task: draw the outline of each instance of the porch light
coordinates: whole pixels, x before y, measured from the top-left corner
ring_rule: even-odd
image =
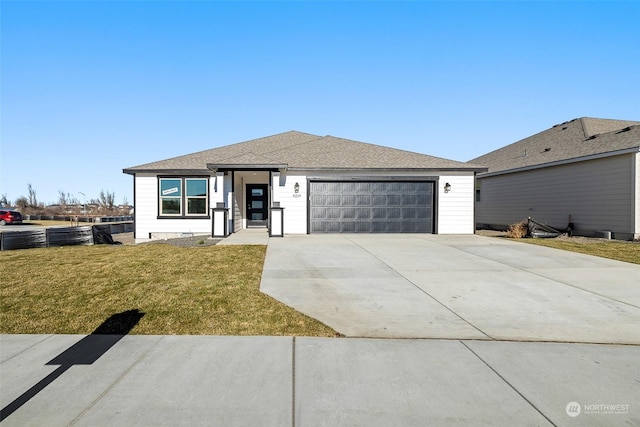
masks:
[[[447,193],[451,190],[451,184],[447,182],[444,186],[444,190],[446,194]]]
[[[296,194],[299,193],[300,187],[299,183],[297,181],[294,186],[294,191]]]

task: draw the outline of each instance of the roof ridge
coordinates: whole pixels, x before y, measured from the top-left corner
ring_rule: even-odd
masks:
[[[587,139],[591,136],[587,131],[586,126],[584,120],[587,118],[585,117],[580,117],[579,120],[582,130],[583,134],[585,139]]]
[[[317,137],[315,138],[303,141],[290,145],[286,148],[289,149],[315,141],[325,138],[324,136],[321,136],[310,134],[307,135],[313,136]],[[279,148],[271,151],[266,152],[263,154],[270,154],[278,151],[282,151],[284,148]],[[305,132],[301,132],[299,133],[303,133]]]
[[[444,158],[405,149],[401,148],[387,146],[383,145],[346,138],[333,136],[334,135],[326,135],[324,138],[330,137],[336,139],[362,144],[370,146],[393,150],[415,155],[425,156],[433,158],[437,158],[447,160],[452,160],[450,159]],[[467,162],[457,161],[461,163],[465,163]]]

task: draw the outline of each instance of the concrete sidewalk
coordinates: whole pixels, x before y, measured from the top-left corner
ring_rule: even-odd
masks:
[[[640,425],[640,346],[454,340],[417,340],[263,337],[165,336],[124,336],[99,357],[76,354],[84,337],[75,335],[1,335],[0,340],[0,401],[5,409],[18,399],[23,404],[1,423],[7,426],[42,426],[203,425],[226,426],[417,426],[430,425],[607,426]],[[31,398],[19,398],[46,377]],[[89,336],[99,340],[109,340],[109,336]]]
[[[433,338],[640,344],[640,266],[602,258],[501,239],[477,236],[416,235],[334,235],[287,236],[283,239],[270,239],[261,284],[263,292],[351,337]]]

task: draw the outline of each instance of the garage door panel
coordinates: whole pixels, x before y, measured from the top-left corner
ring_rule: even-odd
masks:
[[[393,207],[387,209],[387,218],[392,219],[400,219],[402,211],[401,208]]]
[[[356,196],[354,195],[342,195],[341,198],[341,204],[342,206],[351,207],[356,206]]]
[[[417,218],[420,219],[429,219],[429,221],[432,217],[432,210],[430,209],[419,209],[417,212]]]
[[[433,231],[433,182],[339,182],[321,182],[311,181],[310,186],[310,233],[429,233]]]

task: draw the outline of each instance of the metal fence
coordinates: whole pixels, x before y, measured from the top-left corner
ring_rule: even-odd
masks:
[[[112,222],[133,221],[133,216],[105,216],[93,217],[73,215],[23,215],[23,220],[26,221],[35,220],[33,221],[42,220],[50,220],[74,222],[93,223]]]
[[[73,227],[55,227],[21,231],[4,231],[0,233],[0,251],[19,249],[54,247],[77,245],[91,245],[104,242],[104,236],[115,234],[133,232],[133,222],[127,222],[125,223],[102,224]],[[96,240],[96,235],[100,235],[100,239]]]

